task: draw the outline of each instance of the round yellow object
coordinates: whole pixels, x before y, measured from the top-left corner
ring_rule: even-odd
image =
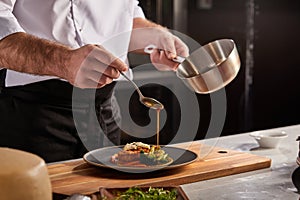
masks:
[[[52,195],[51,184],[48,173],[46,165],[43,159],[36,155],[26,152],[18,150],[7,148],[0,148],[0,199],[18,200],[22,199],[23,200],[52,200]]]

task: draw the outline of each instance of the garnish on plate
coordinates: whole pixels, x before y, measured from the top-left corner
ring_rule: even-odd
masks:
[[[117,200],[176,200],[178,195],[178,191],[174,188],[168,189],[156,187],[143,188],[137,187],[131,187],[125,190],[112,190],[108,195],[104,194],[108,192],[109,191],[103,192],[102,193],[100,189],[102,199]]]
[[[135,166],[139,167],[154,166],[169,164],[174,160],[159,146],[155,145],[150,145],[140,142],[133,142],[125,145],[122,150],[115,154],[111,157],[111,162],[121,166]]]

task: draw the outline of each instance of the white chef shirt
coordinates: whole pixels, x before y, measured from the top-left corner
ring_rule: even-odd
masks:
[[[103,46],[117,57],[126,62],[131,29],[133,24],[133,18],[138,17],[144,18],[144,14],[142,10],[138,5],[138,0],[0,0],[0,39],[10,34],[17,32],[26,32],[34,35],[38,37],[62,43],[73,48],[77,48],[86,44],[99,44]],[[6,80],[5,83],[7,87],[18,85],[22,85],[58,77],[32,75],[11,70],[7,70]],[[131,71],[128,76],[132,76]]]

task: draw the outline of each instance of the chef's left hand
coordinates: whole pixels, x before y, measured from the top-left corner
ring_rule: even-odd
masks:
[[[161,37],[156,45],[157,45],[157,49],[154,49],[152,53],[150,54],[150,58],[152,63],[158,70],[165,71],[173,70],[174,71],[176,70],[179,64],[179,63],[173,61],[172,59],[176,58],[177,56],[186,57],[190,54],[188,48],[179,38],[168,32],[164,32],[166,33],[161,33]]]
[[[151,61],[156,68],[161,71],[176,70],[179,64],[171,60],[179,56],[184,57],[188,57],[189,53],[189,50],[186,44],[180,39],[174,35],[165,28],[159,25],[142,18],[138,18],[134,20],[134,27],[131,36],[130,47],[131,51],[142,50],[149,45],[153,45],[157,47],[150,55]]]

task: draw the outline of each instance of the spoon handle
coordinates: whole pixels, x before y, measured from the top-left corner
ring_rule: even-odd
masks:
[[[121,71],[119,71],[121,75],[131,83],[132,83],[132,84],[135,88],[139,94],[140,97],[143,97],[143,95],[138,87],[135,83],[135,82],[132,81],[126,74]]]

